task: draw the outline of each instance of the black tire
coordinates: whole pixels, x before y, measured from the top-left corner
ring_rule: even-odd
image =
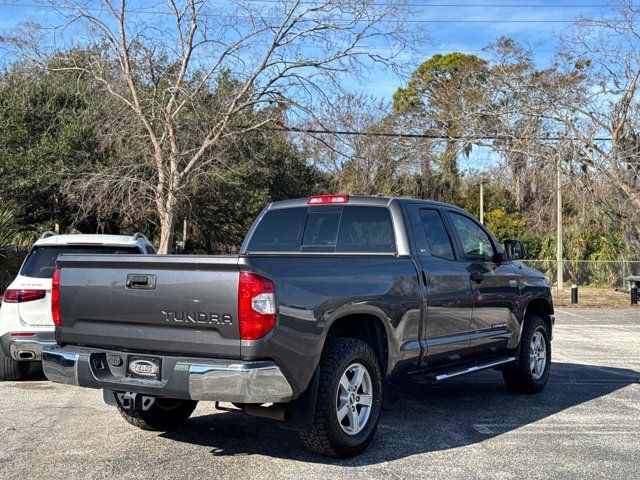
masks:
[[[526,317],[521,340],[521,345],[516,369],[502,371],[503,378],[508,389],[513,392],[526,394],[537,393],[543,390],[547,382],[551,365],[551,344],[547,325],[541,317],[532,315]],[[546,349],[546,363],[542,375],[536,380],[530,366],[531,342],[536,332],[540,332],[545,343]]]
[[[131,410],[126,410],[119,406],[118,409],[123,418],[129,423],[141,429],[151,431],[169,431],[177,428],[184,424],[193,412],[197,405],[198,401],[162,398],[156,398],[155,402],[149,409],[145,411],[137,409]]]
[[[313,424],[309,430],[299,432],[300,437],[306,448],[315,453],[329,456],[345,458],[357,455],[364,451],[373,439],[380,419],[382,400],[382,378],[381,369],[377,358],[370,346],[360,340],[349,338],[329,338],[320,362],[320,380]],[[360,432],[355,434],[347,434],[339,424],[337,409],[339,383],[343,374],[355,363],[359,364],[365,368],[371,380],[372,397],[371,408],[368,419]]]
[[[17,361],[10,357],[6,356],[0,348],[0,380],[11,381],[16,381],[23,380],[27,375],[30,363],[26,361],[22,362]]]

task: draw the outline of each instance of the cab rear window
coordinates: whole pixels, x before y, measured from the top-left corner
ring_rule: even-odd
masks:
[[[22,267],[20,273],[21,275],[34,278],[51,278],[55,269],[55,261],[60,254],[137,254],[141,253],[137,247],[115,247],[96,245],[88,246],[68,246],[34,247],[29,254]]]
[[[330,252],[353,253],[394,253],[396,249],[391,217],[388,209],[384,207],[354,206],[332,206],[303,207],[271,210],[262,218],[249,242],[247,250],[249,253],[264,252]]]

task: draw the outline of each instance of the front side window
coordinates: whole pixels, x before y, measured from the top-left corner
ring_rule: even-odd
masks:
[[[491,262],[494,261],[495,253],[491,240],[484,230],[475,222],[466,216],[450,212],[451,218],[462,244],[463,249],[466,260],[473,261]]]

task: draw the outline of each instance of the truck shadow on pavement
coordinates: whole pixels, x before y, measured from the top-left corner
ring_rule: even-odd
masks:
[[[30,362],[29,368],[26,377],[21,381],[46,381],[48,380],[44,373],[40,362]]]
[[[507,432],[520,428],[535,429],[531,424],[565,410],[604,396],[630,385],[640,383],[640,372],[627,369],[568,363],[554,363],[548,383],[544,391],[536,395],[516,395],[506,390],[499,372],[487,371],[435,385],[395,377],[385,382],[383,413],[376,437],[366,452],[355,458],[344,460],[328,458],[308,453],[299,441],[295,432],[280,429],[276,422],[241,414],[229,413],[201,414],[190,419],[182,429],[161,435],[172,440],[211,447],[211,453],[220,456],[247,455],[262,455],[303,461],[356,467],[389,461],[425,452],[445,450],[481,442]]]

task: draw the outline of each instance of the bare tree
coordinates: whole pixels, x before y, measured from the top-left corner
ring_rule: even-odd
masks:
[[[366,95],[348,94],[343,95],[317,113],[316,118],[311,122],[304,125],[306,131],[311,133],[301,138],[312,163],[331,176],[333,187],[336,191],[352,194],[369,195],[385,195],[393,194],[398,174],[412,168],[412,161],[407,155],[407,150],[398,138],[387,135],[395,129],[389,103]]]
[[[564,40],[562,54],[565,69],[583,77],[581,88],[576,88],[562,96],[556,96],[552,99],[556,106],[548,116],[551,120],[556,121],[577,141],[582,175],[595,174],[605,179],[610,186],[600,200],[636,233],[629,238],[635,242],[636,250],[640,250],[640,180],[640,8],[635,2],[626,1],[617,16],[603,19],[583,19],[577,24],[574,33]],[[602,193],[601,189],[592,189],[593,194]]]
[[[168,253],[171,248],[177,210],[198,177],[224,174],[230,167],[225,160],[225,147],[234,137],[282,119],[283,111],[295,118],[310,114],[319,103],[330,101],[330,92],[343,91],[340,74],[357,72],[365,65],[378,64],[394,68],[397,56],[405,45],[405,31],[401,21],[404,3],[361,0],[304,2],[300,0],[283,0],[267,4],[248,0],[232,0],[222,7],[206,0],[168,0],[166,5],[156,4],[150,9],[130,7],[126,0],[103,0],[101,7],[83,1],[50,3],[68,18],[63,28],[51,30],[40,29],[37,38],[22,36],[10,40],[23,53],[44,67],[95,80],[105,94],[116,99],[120,108],[104,123],[112,135],[125,125],[136,134],[120,141],[130,153],[124,161],[85,179],[80,195],[93,206],[111,202],[155,212],[160,228],[159,252]],[[93,54],[81,59],[71,53],[76,45],[93,45]],[[52,53],[59,59],[57,67],[50,64]]]

